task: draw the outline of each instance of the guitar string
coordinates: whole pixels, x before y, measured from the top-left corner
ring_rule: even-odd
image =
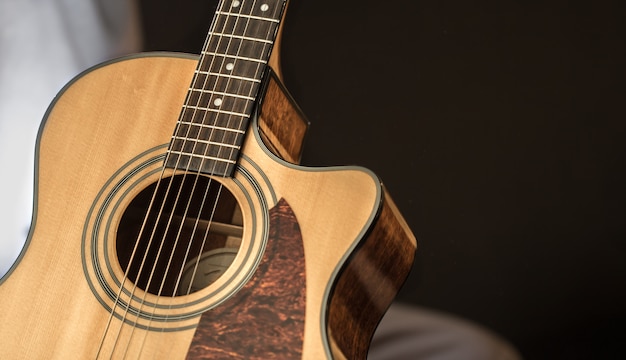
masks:
[[[138,246],[146,228],[147,223],[150,214],[154,207],[156,198],[167,168],[163,165],[158,179],[139,232],[125,272],[113,305],[99,345],[98,351],[96,355],[96,359],[99,357],[102,350],[114,316],[115,310],[119,304],[124,287],[135,258]],[[130,294],[128,302],[125,306],[124,313],[120,322],[120,326],[111,351],[111,357],[117,346],[120,334],[123,329],[124,323],[128,313],[147,255],[147,250],[143,258]],[[156,228],[156,225],[150,236],[146,249],[150,249]],[[196,86],[198,79],[198,73],[195,73],[192,82],[192,86]],[[167,187],[166,194],[169,193],[172,182],[170,177]],[[176,125],[174,133],[177,133],[181,125],[180,120]],[[164,160],[164,165],[172,154],[168,151]],[[174,167],[175,169],[179,167],[181,156],[179,156]],[[188,104],[191,97],[189,91],[184,104]],[[156,220],[157,224],[165,202],[163,202],[159,211],[159,216]],[[182,120],[183,114],[188,108],[182,108],[180,117]],[[216,21],[211,26],[210,31],[213,32]],[[196,108],[193,109],[192,118],[195,116]],[[221,5],[225,0],[220,0]],[[138,318],[141,315],[137,313]],[[137,321],[134,325],[136,327]]]
[[[242,89],[243,82],[239,82],[238,87],[236,93],[241,95],[243,94]],[[228,116],[227,128],[232,128],[231,121],[234,115],[230,114]],[[252,86],[248,92],[248,97],[253,97],[255,90]],[[236,56],[241,54],[241,50],[243,43],[241,41],[236,52]],[[192,278],[187,290],[186,295],[188,295],[191,291],[191,285],[194,279]],[[240,128],[244,120],[242,117],[236,127]],[[257,77],[260,64],[257,64],[257,69],[255,69],[255,75]],[[262,44],[261,56],[265,50],[266,44]],[[236,149],[232,148],[230,148],[230,157]],[[250,22],[248,21],[244,29],[244,33],[245,33]],[[222,141],[226,136],[225,132],[222,136]],[[254,106],[254,104],[246,104],[246,106]],[[256,2],[255,0],[253,2],[253,9]],[[227,79],[227,85],[230,81],[230,79]],[[193,276],[195,276],[196,272],[192,272]],[[199,261],[199,256],[195,258]],[[265,37],[269,37],[268,33]],[[235,61],[232,63],[236,63],[236,59]]]
[[[194,268],[192,272],[192,277],[189,282],[185,296],[190,294],[194,278],[196,274],[199,263],[204,246],[209,234],[210,226],[208,226],[204,231],[202,243],[199,249],[198,256],[195,257]],[[217,206],[223,186],[223,184],[219,183],[219,188],[209,221],[209,225],[212,221],[213,215]],[[177,281],[174,289],[178,288],[180,280],[184,271],[184,267],[181,267],[177,275]],[[271,18],[276,18],[279,14],[283,7],[278,3]],[[272,34],[272,30],[277,31],[279,26],[273,29],[271,23],[265,36],[268,40]],[[259,67],[261,67],[261,76],[265,67],[261,64],[256,64],[255,77],[259,75]],[[260,52],[260,57],[268,50],[272,50],[270,45],[270,49],[266,49],[267,44],[263,43]],[[258,94],[258,90],[251,86],[248,92],[248,97],[253,97],[255,90]],[[239,94],[243,93],[242,89],[243,81],[240,81],[236,93]],[[183,262],[186,263],[190,249],[191,243],[189,243]],[[236,52],[237,56],[241,53],[243,41],[241,41]],[[248,27],[250,24],[250,20],[248,20],[245,25],[243,33],[247,33]],[[228,117],[228,123],[227,127],[231,128],[232,113]],[[194,225],[191,237],[192,239],[194,237],[198,227]],[[238,127],[241,128],[244,119],[240,117]],[[254,10],[256,6],[256,0],[254,0],[250,11]],[[166,312],[165,321],[169,318],[169,312]],[[228,77],[226,89],[230,83],[231,79]],[[226,135],[225,132],[222,136],[222,143]],[[254,104],[246,103],[246,106],[254,106]],[[164,333],[164,327],[161,328],[161,333]],[[235,149],[231,148],[231,157],[234,150]],[[225,58],[221,65],[223,69]],[[168,308],[168,310],[171,310],[171,302]],[[267,56],[269,59],[269,51],[267,51]],[[243,7],[240,7],[240,15]],[[203,200],[206,198],[206,192]],[[174,350],[171,347],[170,352]],[[278,10],[278,14],[276,14],[276,10]],[[205,149],[205,155],[207,150],[209,149]],[[204,203],[200,207],[204,207]],[[208,191],[208,186],[205,191]],[[224,105],[223,102],[220,107]],[[198,219],[196,219],[196,225],[197,223]]]
[[[196,275],[203,248],[209,233],[210,228],[208,226],[204,231],[202,244],[199,248],[199,252],[194,261],[192,274],[185,295],[190,294],[195,275]],[[177,288],[185,268],[181,268],[178,273],[177,280],[177,285],[174,287]],[[238,85],[237,94],[243,94],[242,87],[243,83],[241,80]],[[241,53],[243,42],[240,42],[239,46],[236,52],[236,56]],[[228,123],[227,127],[231,128],[231,120],[233,119],[233,115],[228,115]],[[251,87],[248,92],[249,97],[253,97],[255,89]],[[219,193],[216,197],[216,201],[212,210],[214,212],[220,197]],[[270,38],[272,30],[271,24],[265,37]],[[265,51],[266,44],[262,44],[262,48],[260,49],[261,57]],[[247,33],[248,26],[250,25],[250,21],[248,21],[245,26],[244,30],[244,34]],[[258,74],[260,64],[257,64],[257,68],[255,70],[255,78]],[[194,226],[192,238],[194,237],[198,227]],[[241,128],[243,120],[242,117],[239,121],[238,128]],[[251,11],[256,7],[256,2],[254,0]],[[219,191],[221,193],[223,185],[219,183]],[[187,262],[187,253],[184,258],[183,263]],[[169,313],[166,313],[166,322],[169,317]],[[227,87],[230,82],[230,78],[227,79]],[[226,134],[223,134],[222,137],[224,141]],[[224,65],[224,61],[221,62],[222,69]],[[252,106],[255,104],[245,104],[248,106]],[[161,328],[161,332],[164,333],[164,328]],[[234,150],[231,147],[231,155]],[[276,17],[275,13],[272,17]],[[169,308],[171,310],[171,302]]]
[[[149,292],[157,265],[159,263],[167,234],[170,232],[170,228],[174,214],[174,212],[178,205],[181,193],[187,181],[187,177],[190,173],[194,173],[190,169],[192,162],[192,156],[185,166],[181,168],[180,164],[182,156],[179,156],[174,167],[174,173],[178,173],[178,170],[182,170],[182,174],[177,174],[182,177],[182,179],[179,185],[174,198],[174,204],[166,224],[162,239],[160,241],[155,260],[149,275],[142,299],[141,300],[137,312],[139,316],[143,310],[144,305]],[[176,236],[175,243],[172,249],[172,255],[176,248],[180,237],[180,233],[190,205],[191,197],[190,197],[185,209],[185,213],[182,218],[183,220]],[[156,312],[156,308],[158,304],[158,300],[161,295],[163,285],[167,275],[165,275],[163,281],[157,294],[155,294],[157,301],[154,312],[148,316],[149,322],[147,327],[148,329]],[[138,322],[138,320],[136,320],[132,327],[130,336],[128,338],[124,356],[125,356],[131,344]],[[191,126],[188,126],[186,135],[180,149],[184,149],[187,140],[190,136]],[[192,124],[196,116],[196,113],[200,107],[198,106],[194,106],[191,115],[191,122]],[[164,204],[170,195],[172,189],[169,185],[163,198]],[[194,89],[198,88],[198,73],[196,73],[194,81],[191,88]],[[158,213],[156,223],[158,224],[163,214],[163,208],[162,206]],[[191,91],[189,91],[185,109],[188,110],[191,98]],[[140,354],[143,349],[147,335],[147,332],[145,332],[140,348]],[[191,193],[192,195],[195,191],[199,176],[196,176]],[[192,147],[191,154],[194,154],[195,148],[198,142],[193,142]],[[217,8],[223,10],[225,2],[221,1]],[[136,278],[139,279],[143,270],[143,263]],[[215,33],[217,22],[216,21],[212,27],[211,33]],[[202,61],[206,60],[204,53],[198,66],[202,66]],[[206,87],[206,83],[210,77],[206,76],[202,88]],[[151,238],[147,247],[147,249],[151,249],[152,238]],[[212,39],[212,35],[207,38],[207,46]],[[200,105],[201,97],[198,97],[196,105]],[[209,134],[209,138],[211,137],[214,130],[212,128]],[[169,262],[165,272],[167,274],[170,265]],[[211,62],[209,66],[212,67],[214,58],[211,58]],[[221,41],[221,37],[218,40],[218,46]],[[136,290],[136,288],[133,288],[133,295]],[[205,111],[204,117],[206,117],[207,111]],[[169,184],[172,184],[173,176]],[[205,159],[201,159],[201,165],[204,160]],[[224,22],[224,27],[227,25]],[[210,188],[210,183],[208,189]]]
[[[107,323],[103,332],[100,344],[96,356],[96,360],[101,352],[109,330],[117,307],[121,300],[121,295],[133,264],[140,241],[146,228],[147,221],[149,220],[149,216],[154,206],[158,191],[161,187],[161,182],[165,180],[164,176],[166,169],[163,165],[156,183],[154,192],[148,205],[147,210],[138,234],[136,235],[137,240],[134,246],[122,280],[113,305],[111,309]],[[147,251],[143,258],[134,284],[129,296],[129,300],[124,307],[124,314],[120,320],[120,325],[111,353],[111,357],[115,350],[120,334],[123,329],[123,325],[127,316],[138,281],[147,256]],[[146,249],[150,248],[156,227],[154,227]],[[168,159],[170,154],[167,152],[164,162]],[[168,193],[172,182],[171,180],[168,184]],[[162,202],[160,212],[166,203]]]
[[[190,294],[193,281],[193,277],[189,283],[189,285],[185,294],[187,295]],[[248,93],[248,97],[253,97],[255,90],[252,86]],[[232,114],[228,116],[228,123],[227,127],[231,127],[230,123],[233,118]],[[242,94],[241,87],[242,89],[242,84],[240,81],[237,91],[238,94]],[[257,64],[257,68],[255,70],[255,76],[257,76],[259,71],[259,66],[264,67],[260,64]],[[265,49],[265,48],[267,44],[262,44],[261,54],[264,54],[262,53],[268,49]],[[238,126],[240,128],[244,120],[240,118]],[[240,54],[242,43],[240,43],[239,48],[237,51],[237,54]],[[231,157],[234,150],[234,149],[231,148],[230,152]],[[197,271],[192,271],[193,276],[195,276],[196,272]],[[272,33],[268,33],[266,36],[267,38]],[[179,274],[180,277],[182,274],[182,270]],[[199,260],[199,256],[194,259]],[[273,30],[270,26],[269,31]],[[224,133],[223,138],[224,139],[225,138],[225,134]],[[254,107],[254,104],[249,105]],[[197,266],[197,261],[196,263],[196,268]],[[273,15],[274,17],[277,15]],[[245,29],[244,32],[246,31]]]
[[[211,210],[211,215],[208,221],[209,226],[206,228],[201,245],[199,248],[199,253],[196,259],[196,263],[193,268],[197,269],[198,263],[206,242],[210,228],[210,224],[213,222],[213,218],[222,192],[223,186],[224,185],[218,182],[219,187],[216,195],[214,204]],[[176,278],[176,282],[172,290],[175,291],[178,289],[182,275],[185,267],[181,267],[178,273]],[[205,188],[205,193],[202,199],[200,214],[203,211],[208,192],[209,192],[211,183],[209,186]],[[191,248],[192,243],[191,240],[188,244],[185,254],[183,258],[182,264],[186,264]],[[192,232],[191,237],[192,241],[195,236],[198,228],[197,225],[200,219],[196,218]],[[172,257],[171,253],[168,265],[166,268],[167,276],[169,276]],[[162,294],[162,288],[165,278],[164,278],[162,282],[161,287],[157,296],[157,305],[160,298]],[[236,53],[238,56],[242,51],[243,41],[241,41],[237,50]],[[198,172],[195,179],[194,188],[191,193],[194,194],[195,192],[195,187],[197,183],[198,179],[201,176]],[[242,91],[241,88],[243,83],[244,82],[240,81],[236,93],[241,95]],[[231,121],[233,117],[231,113],[228,117],[227,128],[231,128]],[[244,29],[244,35],[247,31],[248,27],[250,23],[250,20],[247,20]],[[193,277],[188,286],[187,294],[190,294],[191,285],[193,282]],[[228,42],[227,53],[232,44],[232,39]],[[232,78],[227,78],[226,89],[229,85]],[[202,122],[204,125],[208,112],[205,112],[204,117]],[[148,334],[144,334],[144,340],[142,343],[142,349],[146,339]],[[166,312],[165,323],[169,317],[169,312]],[[148,328],[151,325],[153,318],[151,317],[148,324]],[[237,17],[234,26],[236,27],[240,17]],[[224,143],[226,132],[222,136],[222,143]],[[212,171],[214,171],[217,165],[214,161]],[[249,95],[252,95],[254,90],[252,87],[249,92]],[[241,119],[238,125],[240,129],[242,124],[243,119]],[[256,8],[255,7],[256,0],[252,4],[252,9]],[[221,65],[223,70],[225,59],[223,59]],[[180,235],[181,227],[177,236],[176,243]],[[171,310],[172,303],[170,301],[170,305],[168,306],[168,310]],[[255,72],[256,76],[258,72],[258,64]],[[231,148],[231,157],[235,149]],[[165,329],[163,326],[160,331],[163,333]],[[205,156],[209,149],[207,147],[205,150]],[[183,218],[186,218],[187,211],[186,210]],[[220,109],[225,104],[221,103]],[[217,87],[217,83],[216,83],[213,91]],[[199,98],[198,105],[202,99]],[[228,22],[228,15],[225,21]],[[239,7],[240,11],[244,7]],[[214,100],[211,96],[209,100]],[[263,52],[265,46],[264,44],[262,51]],[[230,12],[228,13],[232,13],[232,7]],[[209,179],[210,182],[212,181],[210,177]],[[204,158],[200,161],[203,162]],[[245,105],[253,106],[249,104]],[[176,295],[174,293],[172,296]],[[176,248],[176,245],[173,246]],[[220,73],[224,71],[222,70]]]
[[[203,194],[198,215],[195,220],[188,244],[182,262],[183,266],[181,267],[172,290],[174,298],[176,290],[179,286],[184,268],[184,264],[187,262],[193,241],[196,235],[201,215],[204,210],[206,201],[212,184],[212,178],[208,177],[208,183]],[[185,211],[182,217],[184,221],[187,217],[189,207],[193,196],[196,192],[196,188],[198,181],[202,176],[199,172],[190,172],[187,165],[181,186],[182,187],[188,176],[195,176],[193,186],[191,191],[191,195],[188,199]],[[222,190],[222,186],[220,183],[218,189],[213,205],[206,230],[199,248],[201,254],[207,240],[210,227],[212,223]],[[162,293],[163,287],[166,277],[170,275],[170,270],[172,258],[180,238],[183,222],[181,222],[168,264],[165,269],[166,274],[163,278],[157,296],[156,305],[158,305]],[[164,322],[167,322],[172,305],[171,301],[165,316]],[[213,56],[210,62],[209,69],[213,69],[217,59]],[[202,124],[206,124],[206,121],[209,111],[205,111],[202,120]],[[150,327],[154,318],[154,312],[148,319],[148,327]],[[232,36],[227,44],[226,49],[227,54],[232,44]],[[144,333],[141,349],[143,349],[148,333]],[[214,93],[217,91],[218,82],[216,81],[211,92]],[[215,172],[218,163],[214,161],[211,173]],[[220,46],[223,36],[219,36],[217,43],[216,48]],[[202,89],[207,88],[206,84],[210,77],[206,76]],[[202,96],[200,95],[195,105],[201,105],[202,100]],[[200,169],[204,165],[205,157],[200,158]],[[211,139],[215,130],[211,128],[208,138]],[[224,21],[224,29],[228,24],[228,15]],[[237,26],[240,17],[237,17],[234,26]],[[223,59],[220,67],[223,68],[225,59]],[[200,132],[199,132],[196,140],[200,140]],[[160,332],[164,332],[165,328],[163,325]],[[228,89],[230,78],[229,78],[226,85]],[[204,150],[206,156],[209,147]],[[232,2],[231,7],[228,13],[232,13]],[[195,150],[196,141],[192,144]],[[186,136],[184,142],[190,137]],[[177,194],[176,203],[179,200]],[[220,7],[222,13],[224,9]],[[192,89],[198,88],[194,86]]]
[[[178,284],[180,280],[182,273],[183,269],[182,267],[179,273],[174,289],[178,288]],[[160,297],[165,279],[164,277],[159,292],[159,294],[157,294],[157,299]],[[169,272],[169,270],[172,259],[170,255],[170,259],[168,263],[167,270],[165,271]],[[196,223],[194,227],[193,233],[195,234],[197,229],[197,221],[200,219],[196,219]],[[206,233],[205,236],[203,240],[203,246],[199,247],[201,252],[204,246],[204,242],[206,241]],[[188,247],[187,251],[185,255],[185,260],[188,256],[189,252],[189,247]],[[222,186],[220,183],[220,191],[218,192],[217,199],[221,198],[220,197],[219,192],[221,192],[221,188]],[[149,280],[149,285],[151,281],[152,281],[152,279],[153,271]],[[180,229],[179,227],[179,232],[177,236],[177,240],[175,241],[178,241],[178,237],[180,236]],[[232,114],[230,117],[229,115],[229,125],[232,118]],[[187,213],[189,207],[189,203],[186,209],[185,214]],[[263,47],[262,52],[265,51],[265,44],[263,44]],[[243,119],[240,119],[240,123],[239,125],[241,128],[241,124],[243,121]],[[158,260],[159,255],[160,257],[161,248],[158,255],[157,256],[157,262]],[[189,293],[191,286],[191,282],[188,291],[187,289],[187,294]],[[250,90],[251,95],[254,90],[252,87]],[[209,187],[207,187],[205,191],[205,195],[207,191],[208,193]],[[204,204],[202,204],[200,209],[204,208]],[[231,148],[231,156],[234,149]],[[188,172],[189,168],[188,166],[185,170]],[[197,175],[196,173],[196,183],[197,181],[198,173]],[[206,194],[203,198],[203,200],[206,199]],[[258,73],[258,69],[259,65],[257,65],[257,70],[256,70]],[[150,318],[150,325],[152,321],[152,318]],[[180,161],[180,157],[177,162],[178,164]],[[195,189],[196,184],[194,182],[194,189]],[[246,23],[246,27],[248,26],[249,22],[249,20],[247,25]],[[241,82],[239,85],[240,89],[241,87]],[[216,163],[215,162],[214,165],[214,169],[216,165]],[[197,80],[197,76],[194,80],[195,81]],[[180,191],[179,190],[178,196],[180,195]],[[168,228],[170,223],[171,222],[168,222]],[[204,117],[206,118],[206,111]],[[170,189],[168,186],[168,193]],[[175,244],[174,249],[175,251],[176,246]],[[197,270],[197,263],[195,267]],[[150,285],[146,286],[148,289]],[[194,190],[193,191],[192,189],[192,195],[194,192]],[[272,30],[271,26],[269,30]],[[210,223],[213,220],[209,220]],[[192,244],[190,242],[189,246],[190,246]],[[145,299],[145,293],[144,295],[144,301]],[[143,306],[143,302],[142,300],[142,305],[140,306]],[[223,60],[222,62],[222,67],[223,65]],[[211,219],[212,217],[214,215],[211,215]],[[208,231],[209,227],[208,229],[207,227],[207,233]],[[192,235],[192,239],[193,237],[195,235]],[[135,288],[134,290],[133,288],[133,294],[134,292]],[[225,137],[225,134],[222,136]],[[240,42],[240,46],[241,48],[241,44]],[[204,80],[206,81],[208,78]],[[145,337],[144,335],[144,339],[145,341]],[[239,53],[239,49],[238,52],[236,53]],[[186,216],[182,217],[185,218]],[[230,77],[229,80],[230,82]],[[200,97],[199,100],[200,102]],[[143,263],[142,266],[143,268]],[[141,269],[140,272],[142,271]],[[170,306],[171,308],[171,303]],[[140,310],[141,312],[141,307]]]
[[[104,344],[114,316],[116,308],[120,305],[122,293],[130,272],[135,261],[140,241],[144,234],[151,213],[157,203],[156,199],[162,183],[166,179],[164,176],[167,168],[163,167],[158,178],[150,201],[139,232],[136,237],[136,241],[118,291],[109,315],[109,318],[104,330],[96,359],[98,358]],[[128,300],[125,305],[121,305],[124,309],[120,320],[120,324],[111,352],[111,357],[117,346],[121,332],[129,312],[134,294],[147,258],[148,250],[151,246],[156,230],[156,224],[151,234],[143,257],[137,274],[133,283],[132,290],[130,291]],[[161,213],[165,204],[164,200],[160,205],[159,213]],[[172,178],[167,184],[167,193],[171,187]],[[167,153],[165,161],[170,156]],[[158,220],[154,223],[158,224]],[[134,326],[138,325],[135,322]]]
[[[220,195],[223,185],[218,182],[220,186],[218,190],[218,194],[215,201],[211,214],[209,221],[210,224],[215,213],[215,209],[219,200]],[[199,255],[201,254],[204,246],[204,240],[205,242],[209,231],[209,227],[207,227],[205,231],[205,235],[203,238],[203,246],[200,247],[200,251]],[[221,74],[223,71],[226,58],[222,59],[219,73]],[[236,55],[240,54],[243,43],[244,42],[240,42],[238,47],[236,51]],[[229,114],[227,118],[228,119],[227,123],[226,128],[232,128],[230,124],[230,120],[233,115]],[[186,295],[190,294],[191,285],[193,282],[193,276],[187,289]],[[229,76],[226,81],[225,89],[228,89],[231,79]],[[228,17],[234,14],[231,6],[231,11],[229,11],[225,21],[226,22],[228,21]],[[240,91],[243,81],[240,81],[239,86],[236,93],[240,95]],[[235,23],[233,29],[235,29],[239,20],[239,17],[236,17]],[[206,124],[206,118],[207,112],[204,116],[201,124]],[[247,30],[249,23],[249,19],[244,28],[244,34]],[[222,136],[222,142],[223,144],[226,136],[226,131]],[[180,280],[182,273],[183,269],[182,268],[178,275],[178,279]],[[232,43],[230,40],[226,51],[227,53]],[[239,6],[240,12],[236,14],[240,15],[243,8],[243,6]],[[208,146],[205,150],[205,155],[209,154],[208,153],[209,149]],[[214,171],[218,163],[214,163],[212,171]],[[213,101],[214,91],[209,99]],[[217,91],[216,90],[217,86],[217,80],[213,90]],[[194,235],[197,228],[194,226]],[[210,177],[208,181],[213,181]],[[257,0],[254,0],[253,6],[254,8],[254,3]],[[195,271],[191,274],[195,275]],[[218,109],[221,109],[222,104]],[[212,102],[209,100],[209,104]],[[232,154],[232,148],[231,150],[231,156]],[[196,258],[199,260],[199,257]]]

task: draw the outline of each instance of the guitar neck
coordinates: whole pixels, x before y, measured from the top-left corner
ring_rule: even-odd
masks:
[[[213,21],[169,147],[165,163],[166,167],[170,168],[228,177],[232,176],[249,122],[254,109],[259,89],[276,37],[285,6],[286,0],[243,1],[233,0],[220,1]]]

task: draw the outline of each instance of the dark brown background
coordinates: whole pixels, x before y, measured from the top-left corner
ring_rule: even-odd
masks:
[[[282,54],[286,84],[312,123],[303,161],[306,165],[358,164],[374,170],[385,182],[420,241],[416,263],[399,299],[465,316],[488,326],[512,340],[527,359],[623,358],[625,354],[626,285],[625,98],[625,51],[626,1],[473,1],[449,0],[379,1],[293,0],[288,13]],[[147,50],[199,52],[216,2],[194,0],[143,0],[142,5]]]

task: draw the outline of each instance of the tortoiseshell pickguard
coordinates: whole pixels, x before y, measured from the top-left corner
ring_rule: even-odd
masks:
[[[271,358],[292,359],[301,359],[304,331],[305,309],[305,269],[302,237],[298,223],[294,213],[286,201],[282,198],[275,207],[270,210],[270,227],[268,243],[261,261],[254,275],[238,293],[224,303],[202,315],[186,359],[267,359]]]

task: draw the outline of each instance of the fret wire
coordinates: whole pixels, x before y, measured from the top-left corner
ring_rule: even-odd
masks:
[[[229,83],[238,77],[247,78],[242,80],[252,83],[259,83],[262,81],[252,81],[247,79],[261,79],[262,75],[262,71],[266,62],[250,58],[240,55],[232,55],[216,54],[213,61],[209,58],[212,56],[207,56],[201,59],[198,67],[201,72],[220,73],[231,74],[236,77],[231,78],[227,78],[207,76],[204,84],[192,84],[192,87],[206,87],[206,84],[212,80],[219,81],[226,81]],[[201,79],[206,75],[202,73],[196,73]]]
[[[221,15],[230,16],[241,17],[251,19],[267,21],[272,22],[277,24],[281,21],[280,20],[251,15],[247,15],[236,13],[232,13],[220,11],[217,11],[217,14]]]
[[[189,88],[189,91],[194,92],[200,92],[204,94],[212,94],[224,96],[227,96],[242,99],[254,101],[256,98],[248,96],[242,95],[226,92],[220,92],[212,90],[193,88]]]
[[[230,128],[213,125],[209,124],[197,123],[185,121],[178,121],[179,124],[184,125],[189,125],[196,126],[204,128],[208,128],[218,130],[228,131],[241,134],[245,134],[245,131],[240,129]]]
[[[171,138],[175,140],[190,141],[210,145],[214,145],[224,147],[231,148],[239,150],[241,147],[240,145],[223,143],[195,138],[189,138],[175,135]]]
[[[242,2],[241,13],[230,13],[228,8],[218,9],[216,16],[203,50],[194,77],[194,81],[189,89],[189,97],[197,100],[195,106],[188,103],[183,106],[183,111],[178,122],[179,129],[171,140],[173,148],[169,150],[175,158],[167,161],[167,165],[176,167],[179,160],[186,164],[187,168],[212,174],[230,176],[238,159],[243,137],[247,131],[247,123],[252,114],[249,110],[250,104],[255,100],[269,56],[280,22],[280,16],[285,5],[285,0],[266,0],[272,11],[253,6],[256,2]],[[217,108],[213,108],[212,100],[216,97],[224,97],[222,104],[214,102]],[[232,145],[221,143],[223,135],[233,140]],[[196,140],[184,135],[190,131],[200,136]],[[210,134],[222,132],[222,135],[204,137],[203,133],[208,131]],[[184,151],[191,146],[195,149],[197,144],[199,150]],[[227,69],[220,66],[226,66],[229,74],[219,73]],[[235,129],[231,127],[231,122],[238,123]],[[203,149],[213,147],[217,148],[207,152]],[[194,121],[208,122],[210,124],[196,123]],[[231,111],[220,109],[222,105],[227,108]],[[247,23],[243,28],[239,23]],[[230,151],[230,155],[222,154]],[[228,47],[223,46],[227,41]]]
[[[223,77],[207,75],[202,73],[195,75],[201,80],[197,83],[201,83],[203,89],[212,89],[219,92],[243,94],[254,94],[261,82],[256,82],[239,79],[234,79]],[[200,84],[191,84],[196,86],[195,89],[200,89]]]
[[[226,58],[231,58],[237,60],[241,60],[259,63],[263,64],[267,64],[267,61],[265,60],[252,58],[233,55],[230,55],[212,52],[204,51],[203,50],[202,54],[207,55],[218,56]]]
[[[221,9],[218,8],[218,10],[225,11],[230,8],[241,13],[250,14],[255,14],[259,16],[267,16],[273,18],[278,18],[286,0],[266,0],[262,2],[260,1],[241,1],[240,7],[231,7],[227,5]],[[272,11],[261,11],[261,3],[270,6],[267,10],[272,9]]]
[[[223,110],[219,110],[210,108],[206,108],[198,106],[187,105],[183,105],[184,108],[194,109],[197,110],[210,111],[215,113],[222,114],[238,116],[246,118],[248,118],[251,116],[248,114],[235,112]]]
[[[271,40],[264,39],[245,36],[232,34],[218,33],[212,33],[212,35],[215,35],[221,37],[226,37],[251,41],[259,43],[268,44],[273,44],[273,41]]]
[[[223,74],[214,72],[198,70],[195,70],[196,73],[205,75],[223,77],[227,77],[239,80],[261,83],[261,79],[252,78],[240,76]]]
[[[220,158],[204,155],[192,153],[189,153],[170,149],[167,151],[172,154],[180,155],[198,158],[202,158],[206,160],[220,161],[221,162],[232,164],[236,164],[235,160]]]
[[[203,50],[227,56],[238,56],[253,59],[264,59],[269,55],[269,51],[271,48],[271,43],[262,42],[253,40],[247,40],[243,37],[237,36],[223,36],[222,39],[228,39],[229,45],[226,40],[219,44],[215,38],[212,43]]]

